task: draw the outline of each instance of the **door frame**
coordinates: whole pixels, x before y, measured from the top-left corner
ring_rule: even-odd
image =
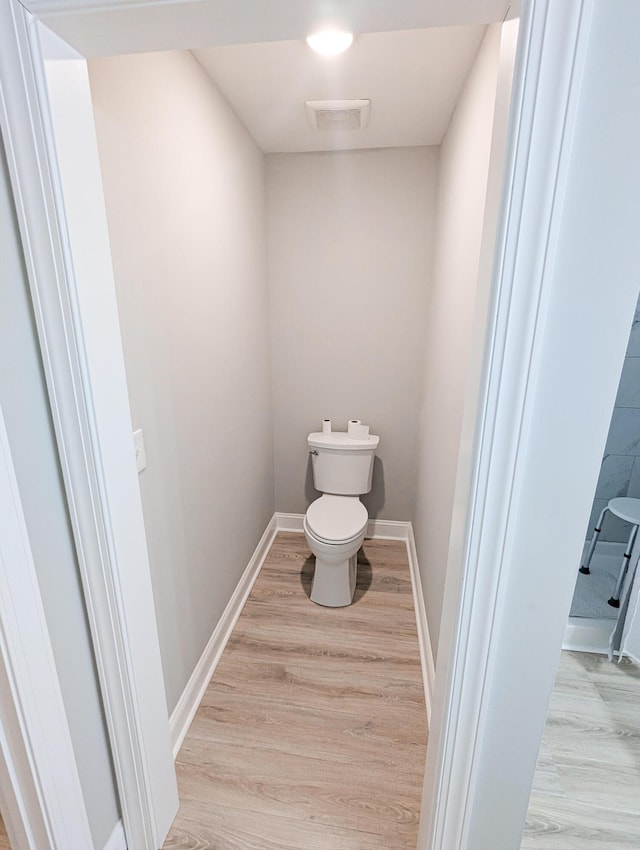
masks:
[[[92,847],[92,840],[76,762],[33,560],[4,418],[0,408],[0,797],[6,827],[13,850],[59,850],[64,847]]]
[[[532,463],[547,471],[550,465],[538,460],[543,390],[552,388],[552,375],[543,366],[554,344],[548,327],[567,309],[556,302],[555,264],[573,146],[573,133],[595,0],[524,0],[516,61],[506,170],[477,403],[467,409],[463,435],[474,445],[469,458],[462,458],[458,476],[460,499],[452,533],[443,629],[438,659],[419,846],[425,850],[511,848],[522,824],[570,598],[570,576],[563,579],[563,590],[549,607],[549,622],[531,627],[550,631],[543,651],[529,647],[539,693],[506,738],[516,743],[510,758],[522,775],[508,796],[513,804],[490,845],[483,842],[479,821],[485,809],[486,764],[504,763],[504,745],[490,729],[499,684],[504,685],[503,649],[522,646],[522,630],[507,614],[523,564],[515,558],[517,534],[527,538],[526,509],[539,510],[541,496],[527,476]],[[86,300],[86,275],[95,270],[87,257],[71,256],[69,230],[79,225],[64,198],[40,46],[32,34],[37,17],[52,24],[69,15],[90,29],[93,14],[103,28],[111,11],[108,4],[67,0],[62,6],[42,0],[26,0],[35,17],[16,0],[8,0],[0,22],[0,81],[19,88],[2,113],[2,130],[10,139],[10,165],[57,434],[98,661],[130,850],[155,850],[160,828],[146,828],[155,815],[153,780],[144,761],[157,739],[164,748],[163,719],[156,714],[151,730],[140,722],[152,690],[157,696],[161,675],[155,648],[149,676],[140,667],[139,647],[156,645],[143,523],[130,438],[130,419],[110,263],[105,251],[104,210],[94,210],[101,262],[99,311]],[[607,308],[607,334],[594,340],[588,356],[574,367],[578,388],[589,385],[594,357],[598,357],[600,388],[613,399],[624,351],[611,341],[627,327],[632,291],[627,284]],[[580,520],[587,515],[595,478],[609,421],[590,400],[573,395],[586,418],[578,449],[586,460],[573,492],[571,544],[581,545]],[[112,15],[131,15],[137,32],[153,33],[158,19],[190,5],[176,0],[117,0]],[[558,540],[564,530],[545,516]],[[130,581],[126,568],[134,564],[138,585]],[[525,728],[525,745],[520,748],[516,734]],[[136,615],[142,615],[144,629],[133,628]],[[146,812],[138,823],[136,804]],[[204,3],[214,17],[216,3]],[[121,498],[130,510],[122,517]]]
[[[635,229],[640,182],[640,120],[628,105],[640,83],[640,64],[634,51],[640,27],[640,10],[632,3],[537,1],[523,8],[511,114],[510,146],[496,249],[478,408],[467,411],[462,440],[474,433],[472,461],[457,471],[460,489],[471,479],[463,521],[454,515],[434,697],[434,745],[428,755],[420,850],[500,850],[519,846],[589,516],[638,295],[640,260]]]
[[[490,680],[499,642],[505,639],[498,625],[507,587],[518,565],[509,560],[508,541],[517,530],[518,517],[513,507],[519,497],[520,471],[526,449],[526,420],[532,400],[536,361],[544,344],[544,308],[553,280],[553,262],[562,212],[585,55],[594,0],[558,4],[548,0],[523,4],[513,84],[500,213],[490,273],[490,299],[486,317],[479,317],[485,329],[481,348],[475,353],[484,360],[475,385],[467,389],[474,402],[465,408],[461,441],[473,449],[461,453],[457,475],[454,516],[450,540],[434,699],[438,707],[431,730],[435,738],[426,767],[423,806],[419,850],[448,850],[453,847],[478,850],[477,839],[470,841],[479,783],[486,781],[480,768],[484,725],[490,702]],[[555,664],[550,664],[547,679],[548,691],[555,676]],[[539,739],[530,743],[537,754]],[[515,815],[524,824],[524,813]]]
[[[16,0],[0,4],[0,118],[44,369],[104,707],[126,839],[130,850],[157,850],[162,844],[179,806],[134,449],[95,134],[84,58],[45,28]],[[73,160],[59,156],[56,145],[67,130],[76,145]],[[46,85],[53,74],[60,85]],[[82,846],[62,842],[58,848]]]

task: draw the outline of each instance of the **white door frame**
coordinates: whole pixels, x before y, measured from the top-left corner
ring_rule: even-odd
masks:
[[[420,850],[509,850],[519,847],[537,756],[571,602],[581,550],[640,284],[640,254],[637,247],[637,200],[640,195],[640,122],[629,106],[640,83],[640,67],[635,50],[640,24],[640,11],[631,3],[537,1],[523,10],[512,107],[509,157],[494,266],[493,303],[490,307],[480,401],[464,428],[475,428],[475,453],[467,471],[472,480],[465,521],[453,527],[435,686],[434,740],[428,757]]]
[[[91,834],[47,626],[3,417],[0,409],[0,798],[5,822],[13,850],[61,850],[65,848],[88,848],[92,846]]]
[[[509,140],[510,153],[501,213],[482,378],[477,409],[469,411],[465,428],[475,433],[475,453],[467,473],[472,479],[465,521],[453,530],[443,632],[439,654],[420,843],[424,850],[511,850],[517,845],[570,599],[571,576],[563,576],[562,591],[546,610],[547,622],[536,621],[526,602],[516,605],[516,623],[507,603],[520,598],[522,565],[537,569],[528,512],[540,512],[551,540],[561,541],[564,530],[544,503],[545,487],[561,484],[551,461],[542,459],[548,422],[557,422],[543,395],[557,388],[547,358],[560,349],[554,324],[569,314],[555,273],[576,112],[594,0],[532,0],[523,4]],[[100,263],[69,253],[69,234],[83,217],[61,190],[64,162],[57,162],[39,47],[30,36],[31,17],[16,0],[8,0],[0,21],[0,81],[17,89],[5,100],[2,119],[49,388],[96,649],[130,850],[153,850],[154,786],[145,762],[156,739],[164,740],[157,715],[150,728],[140,721],[161,681],[155,647],[149,677],[140,666],[140,647],[156,644],[142,518],[130,444],[130,421],[109,257],[105,255],[104,211],[91,206]],[[562,360],[557,369],[579,413],[582,430],[568,449],[576,486],[561,488],[573,513],[557,558],[581,545],[580,521],[587,514],[608,424],[608,412],[596,409],[596,399],[580,396],[598,363],[602,407],[613,400],[635,288],[627,282],[610,300],[582,306],[581,342],[591,332],[590,346],[568,377]],[[81,41],[96,20],[104,28],[111,13],[135,24],[130,32],[145,33],[145,50],[163,20],[182,5],[178,0],[119,0],[114,5],[67,0],[61,5],[42,0],[25,1],[51,25],[71,14],[76,38]],[[496,701],[511,661],[504,653],[526,647],[525,622],[534,637],[527,651],[535,690],[515,693],[515,705],[530,696],[530,707],[498,738],[495,732]],[[482,823],[483,813],[497,821],[500,799],[507,802],[487,844]],[[103,203],[95,178],[88,172],[92,203]],[[99,302],[97,307],[87,300],[87,279]],[[540,588],[529,587],[530,598],[541,605]],[[561,421],[558,433],[570,442],[569,426]],[[214,20],[219,4],[202,0]],[[136,824],[135,800],[147,813]],[[628,237],[629,221],[621,224],[619,241]],[[488,776],[492,763],[504,770]],[[133,628],[142,614],[144,629]],[[164,31],[164,49],[171,46]]]
[[[430,816],[422,818],[420,848],[439,850],[470,847],[469,832],[478,781],[487,781],[478,772],[490,672],[498,638],[497,620],[513,565],[505,548],[517,519],[513,511],[525,437],[523,433],[538,349],[543,343],[544,325],[541,318],[551,279],[578,99],[580,78],[593,3],[589,0],[561,5],[549,0],[540,0],[523,8],[513,86],[508,151],[505,169],[501,214],[494,252],[492,298],[488,312],[482,372],[476,410],[465,410],[462,440],[475,442],[473,453],[458,475],[457,487],[466,499],[452,528],[434,697],[441,710],[435,713],[431,733],[435,739],[427,764],[423,803]]]
[[[41,45],[41,27],[18,0],[0,3],[0,116],[50,402],[104,705],[128,850],[157,850],[162,844],[179,806],[134,449],[102,191],[92,115],[75,106],[90,103],[85,60],[55,36]],[[78,146],[73,162],[56,155],[56,133],[69,128]],[[47,90],[47,75],[62,78],[60,86]]]

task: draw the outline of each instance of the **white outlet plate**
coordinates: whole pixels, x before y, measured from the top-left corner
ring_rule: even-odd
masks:
[[[138,473],[142,472],[146,467],[147,463],[142,429],[139,429],[133,432],[133,438],[137,469]]]

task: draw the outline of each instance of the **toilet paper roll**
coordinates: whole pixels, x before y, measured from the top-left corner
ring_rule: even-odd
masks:
[[[330,434],[332,430],[331,421],[330,419],[324,419],[322,422],[322,433],[326,434]]]
[[[354,439],[366,439],[369,435],[369,426],[362,424],[361,420],[354,420],[349,420],[348,427],[348,436]]]

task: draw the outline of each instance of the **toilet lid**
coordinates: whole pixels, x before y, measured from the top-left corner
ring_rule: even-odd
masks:
[[[368,519],[368,514],[362,502],[356,497],[329,495],[323,495],[309,506],[306,515],[306,521],[309,529],[319,540],[331,543],[339,543],[346,542],[355,538],[365,529]]]

